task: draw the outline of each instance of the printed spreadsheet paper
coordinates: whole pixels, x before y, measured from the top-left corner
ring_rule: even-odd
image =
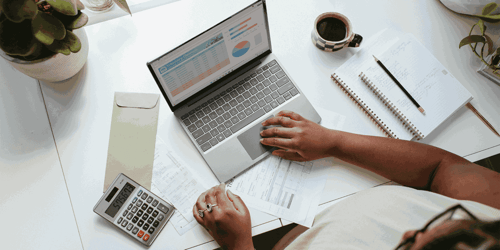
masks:
[[[227,186],[232,192],[241,197],[247,206],[255,208],[275,216],[289,220],[307,227],[311,227],[328,174],[326,170],[332,164],[324,164],[329,161],[319,160],[308,162],[297,162],[286,160],[276,156],[271,156],[257,164],[233,180],[228,182]]]
[[[276,156],[270,156],[238,176],[227,183],[227,187],[234,193],[240,196],[247,206],[255,208],[275,216],[292,221],[298,224],[308,227],[312,226],[323,190],[332,164],[331,159],[323,159],[306,162],[297,162],[286,160]],[[322,118],[321,125],[331,129],[341,129],[345,120],[345,116],[340,115],[328,110],[316,107],[316,109]]]
[[[194,176],[186,167],[186,163],[181,160],[180,157],[176,156],[173,150],[158,137],[156,141],[152,183],[157,191],[151,190],[172,204],[177,209],[171,220],[178,233],[181,235],[193,227],[197,225],[197,223],[193,216],[192,211],[193,206],[196,202],[200,194],[207,190]]]
[[[184,234],[194,227],[198,225],[199,225],[195,219],[194,218],[190,221],[189,221],[183,217],[181,213],[177,210],[176,210],[170,219],[170,222],[174,227],[178,234],[182,236]],[[152,183],[151,191],[156,194],[161,196],[161,193],[157,187]],[[165,198],[166,197],[161,197],[164,199],[171,204],[172,203]]]

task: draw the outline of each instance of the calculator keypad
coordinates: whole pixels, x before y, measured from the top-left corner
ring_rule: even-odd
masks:
[[[126,230],[145,241],[147,241],[156,230],[160,223],[165,217],[169,210],[164,204],[162,204],[152,196],[147,194],[144,190],[140,190],[127,207],[122,213],[122,217],[117,220],[117,224],[121,225]]]

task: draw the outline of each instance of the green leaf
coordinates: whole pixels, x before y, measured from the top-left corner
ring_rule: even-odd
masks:
[[[500,22],[500,14],[495,14],[497,15],[474,15],[477,17],[486,22],[495,23]]]
[[[79,0],[76,0],[78,10],[84,10],[85,8],[84,4]]]
[[[487,55],[491,55],[494,51],[493,46],[493,42],[491,38],[489,36],[485,35],[484,36],[486,40],[486,42],[488,46],[488,51]]]
[[[36,14],[38,9],[36,4],[34,0],[1,0],[0,3],[2,11],[6,16],[10,20],[14,22],[19,23],[26,19],[32,19]]]
[[[75,53],[79,51],[81,51],[80,50],[82,46],[80,39],[72,32],[68,30],[67,33],[67,35],[64,40],[69,42],[69,48],[71,52]]]
[[[131,15],[132,15],[129,7],[126,1],[127,0],[113,0],[119,7]]]
[[[480,19],[477,24],[479,27],[482,35],[484,35],[484,33],[486,29],[485,24],[484,26],[484,21],[481,19]]]
[[[76,0],[46,0],[56,11],[66,15],[75,16],[78,12]]]
[[[492,3],[487,4],[483,9],[482,14],[483,15],[488,15],[492,12],[498,7],[497,3],[492,2]]]
[[[27,56],[31,54],[38,49],[39,46],[44,46],[38,42],[38,41],[33,35],[30,29],[31,23],[28,19],[20,23],[14,23],[9,20],[5,20],[0,23],[0,48],[6,53],[10,55]]]
[[[58,18],[64,25],[68,30],[72,30],[80,28],[87,24],[88,20],[89,20],[88,16],[80,11],[77,15],[73,16],[69,16],[58,13],[54,13],[54,16]]]
[[[49,45],[53,43],[54,39],[60,40],[64,38],[66,34],[66,30],[63,23],[58,19],[52,15],[43,12],[39,12],[32,21],[32,31],[35,37],[41,42],[46,45]]]
[[[68,55],[72,52],[75,53],[79,51],[80,51],[82,45],[78,37],[72,32],[68,30],[67,29],[67,34],[65,38],[62,40],[55,40],[52,44],[47,46],[47,48],[54,52],[63,54]]]
[[[460,48],[465,45],[473,43],[477,43],[481,42],[483,43],[485,42],[485,38],[483,36],[477,35],[470,35],[472,36],[468,36],[464,38],[463,38],[459,45],[459,49]]]

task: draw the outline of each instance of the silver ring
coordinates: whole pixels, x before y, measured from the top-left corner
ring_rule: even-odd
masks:
[[[201,218],[205,217],[204,216],[204,210],[198,210],[198,213]]]
[[[216,204],[212,204],[208,203],[207,205],[207,209],[205,209],[209,212],[212,212],[212,208],[218,205]]]

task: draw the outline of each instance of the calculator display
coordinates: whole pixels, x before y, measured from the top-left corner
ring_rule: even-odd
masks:
[[[134,191],[135,187],[127,182],[116,198],[115,198],[111,204],[107,209],[107,210],[104,212],[113,218],[120,209],[132,192]]]

